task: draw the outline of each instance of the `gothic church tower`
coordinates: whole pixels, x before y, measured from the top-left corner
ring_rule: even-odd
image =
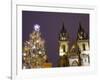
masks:
[[[82,27],[80,23],[79,26],[79,27],[77,35],[77,43],[81,52],[80,56],[81,58],[81,64],[82,66],[86,66],[89,65],[89,61],[90,63],[89,58],[89,40],[88,36]]]
[[[60,58],[59,61],[60,59],[59,63],[60,61],[59,66],[62,67],[69,65],[68,64],[67,60],[68,62],[67,57],[67,56],[69,48],[69,42],[68,38],[69,38],[68,34],[64,26],[64,23],[63,25],[59,35],[59,54]]]

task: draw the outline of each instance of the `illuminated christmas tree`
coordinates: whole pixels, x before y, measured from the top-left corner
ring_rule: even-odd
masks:
[[[27,69],[32,68],[42,68],[43,67],[43,63],[44,65],[47,61],[47,58],[45,46],[45,40],[42,38],[40,30],[40,26],[37,24],[35,25],[34,26],[34,30],[33,31],[29,36],[29,40],[24,43],[23,52],[22,57],[23,55],[22,60],[23,60],[22,63],[23,61],[22,65],[23,63],[23,68]]]

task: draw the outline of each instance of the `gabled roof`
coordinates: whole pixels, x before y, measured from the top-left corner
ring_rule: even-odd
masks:
[[[70,49],[69,53],[69,57],[72,56],[78,56],[79,53],[80,55],[80,51],[79,47],[76,42],[75,42]]]

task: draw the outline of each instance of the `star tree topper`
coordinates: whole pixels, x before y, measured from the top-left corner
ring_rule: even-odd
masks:
[[[40,25],[36,24],[34,26],[34,30],[38,32],[40,31]]]

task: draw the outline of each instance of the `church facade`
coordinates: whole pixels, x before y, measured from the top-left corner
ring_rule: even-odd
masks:
[[[70,46],[70,44],[69,35],[64,26],[64,23],[62,27],[62,28],[59,34],[59,61],[58,65],[59,67],[74,66],[88,66],[90,63],[89,48],[90,50],[89,43],[89,38],[85,31],[82,27],[80,23],[79,26],[77,33],[77,37],[76,40],[72,46]]]

